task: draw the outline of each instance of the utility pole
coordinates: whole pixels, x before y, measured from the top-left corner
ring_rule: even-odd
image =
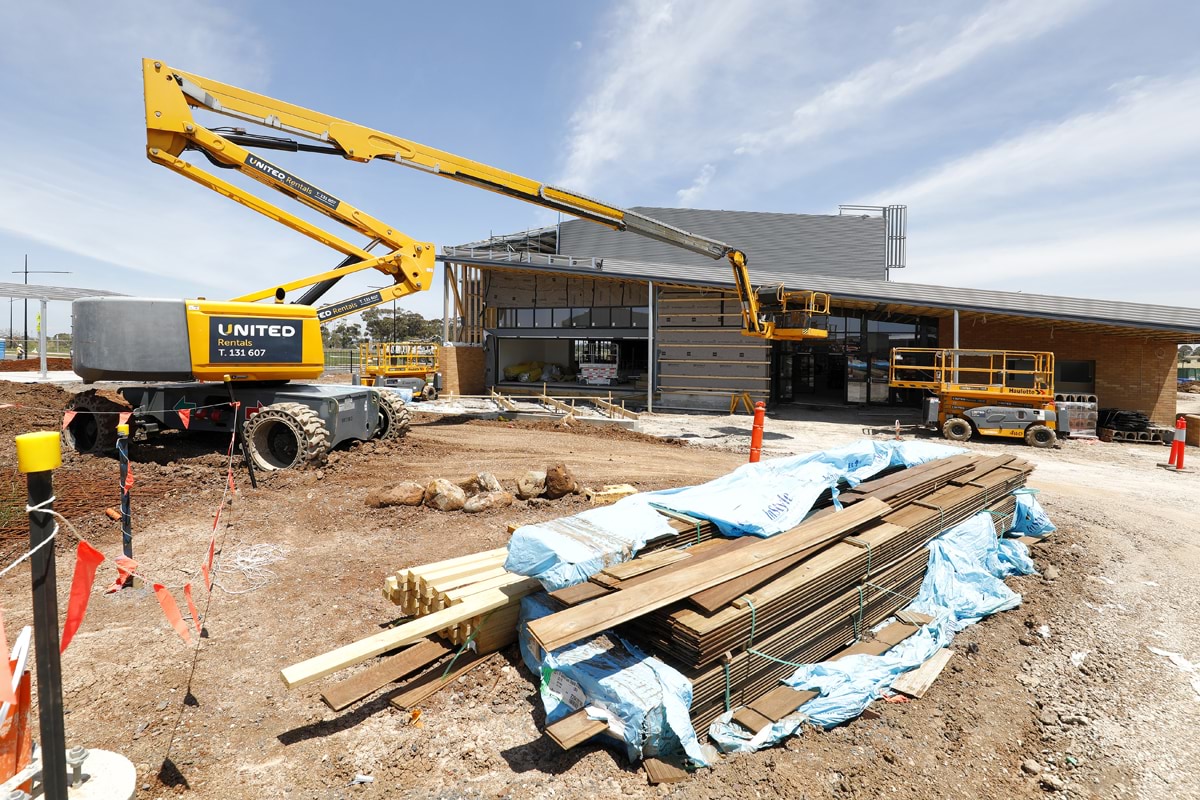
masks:
[[[70,271],[48,270],[29,270],[28,265],[28,255],[26,254],[24,258],[24,266],[23,270],[15,270],[11,272],[14,274],[24,274],[24,285],[28,286],[28,275],[32,273],[37,274],[71,274]],[[26,297],[23,304],[24,312],[23,348],[27,358],[29,353],[28,344],[28,298]],[[46,324],[47,320],[43,320],[41,324]],[[11,303],[10,305],[10,318],[11,316]]]

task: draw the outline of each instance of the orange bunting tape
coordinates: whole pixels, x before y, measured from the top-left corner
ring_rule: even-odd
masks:
[[[168,590],[162,584],[154,583],[153,590],[168,621],[184,641],[189,645],[193,642],[188,628],[184,622],[176,602]]]
[[[132,412],[121,412],[118,416],[118,426],[127,424],[131,416]]]
[[[69,410],[64,413],[62,425],[62,429],[65,430],[76,416],[77,412],[73,410]]]
[[[15,705],[17,701],[16,694],[13,687],[13,674],[9,659],[9,649],[5,635],[2,612],[0,614],[0,702],[9,703]]]
[[[77,548],[77,558],[70,591],[67,613],[65,618],[60,646],[60,653],[64,653],[83,620],[86,613],[98,566],[106,559],[103,555],[86,541],[79,541]]]
[[[131,464],[126,464],[126,477],[122,487],[125,493],[130,492],[134,484],[134,475]]]
[[[204,578],[206,590],[211,592],[212,582],[211,571],[215,553],[215,533],[210,539],[210,544],[208,550],[206,561],[201,566],[201,571]]]
[[[177,413],[182,424],[185,430],[189,428],[190,420],[190,409],[178,409]]]
[[[104,592],[107,594],[119,591],[138,568],[138,563],[134,560],[123,555],[115,557],[114,562],[117,568],[118,574],[113,584],[108,587]]]
[[[184,585],[184,594],[198,637],[202,631],[202,625],[199,613],[192,596],[191,584],[190,582]]]

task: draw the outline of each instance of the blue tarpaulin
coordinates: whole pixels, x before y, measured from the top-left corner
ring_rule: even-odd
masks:
[[[725,536],[753,535],[768,537],[790,529],[801,523],[823,491],[831,490],[836,504],[838,483],[843,481],[852,486],[893,466],[913,466],[966,451],[948,445],[915,441],[879,441],[863,439],[841,448],[744,465],[724,476],[698,486],[632,495],[608,507],[589,510],[575,516],[517,528],[510,540],[505,568],[513,573],[537,577],[549,591],[583,582],[604,568],[633,558],[647,543],[659,537],[677,534],[656,506],[713,522]]]

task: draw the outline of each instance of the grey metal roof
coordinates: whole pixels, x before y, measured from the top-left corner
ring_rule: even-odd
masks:
[[[633,207],[632,210],[685,230],[717,239],[746,252],[750,263],[784,265],[795,273],[831,275],[882,280],[885,276],[885,221],[882,217],[861,215],[820,215],[646,207]],[[589,221],[573,219],[560,224],[557,253],[575,256],[706,267],[712,262],[706,257],[626,231],[614,231]]]
[[[112,291],[80,288],[37,285],[32,284],[0,283],[0,297],[55,300],[71,301],[85,297],[100,296],[125,296]]]
[[[756,268],[751,264],[752,283],[759,286],[785,285],[788,289],[810,289],[828,292],[836,305],[839,300],[1001,314],[1192,334],[1200,333],[1200,309],[1114,301],[851,278],[840,276],[810,275]],[[723,289],[734,287],[732,271],[727,262],[709,260],[701,266],[649,263],[611,258],[596,260],[526,254],[514,254],[507,259],[446,247],[447,253],[438,260],[511,269],[533,269],[586,276],[661,282]]]

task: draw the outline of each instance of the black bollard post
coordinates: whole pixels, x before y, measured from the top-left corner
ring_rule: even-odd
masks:
[[[59,625],[57,604],[54,544],[46,541],[53,536],[56,524],[53,516],[43,511],[33,511],[29,513],[33,604],[35,653],[43,768],[43,795],[46,800],[67,800],[68,790],[61,675]],[[59,432],[39,432],[16,436],[18,469],[27,475],[28,506],[52,508],[53,489],[52,470],[61,465],[61,446]]]
[[[117,446],[120,468],[120,508],[122,532],[122,542],[123,556],[133,559],[133,543],[131,517],[131,498],[127,483],[129,467],[129,455],[128,451],[129,443],[129,424],[119,424],[117,428]],[[121,588],[133,586],[135,582],[133,576],[129,574]]]

